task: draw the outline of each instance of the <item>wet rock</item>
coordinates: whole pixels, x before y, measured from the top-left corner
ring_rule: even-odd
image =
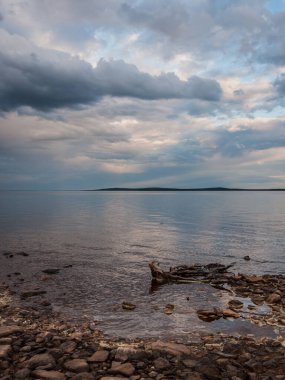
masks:
[[[30,256],[29,255],[29,254],[23,251],[19,252],[17,252],[16,255],[26,257]]]
[[[164,309],[164,313],[168,315],[171,315],[173,313],[174,309],[174,305],[172,304],[167,304]]]
[[[261,276],[252,275],[250,276],[244,276],[245,280],[249,283],[254,283],[263,282],[263,277]]]
[[[189,359],[185,359],[184,361],[183,359],[183,364],[188,368],[195,368],[196,364],[197,366],[197,361],[195,360]]]
[[[100,362],[104,362],[108,359],[109,353],[108,351],[104,350],[99,350],[93,354],[89,359],[88,357],[88,362],[93,363]]]
[[[116,355],[127,355],[129,359],[134,360],[144,360],[147,355],[147,353],[142,349],[134,347],[131,345],[125,344],[122,346],[118,347]],[[122,362],[124,360],[118,360]]]
[[[94,378],[94,376],[90,373],[84,372],[82,373],[77,374],[71,378],[73,379],[71,380],[93,380]]]
[[[170,365],[169,361],[167,359],[160,357],[158,359],[154,360],[154,363],[153,363],[156,370],[163,370],[169,367]]]
[[[215,366],[213,366],[209,361],[209,363],[199,366],[199,372],[201,373],[209,379],[214,380],[220,380],[221,378],[221,377],[219,369]]]
[[[60,348],[60,350],[66,353],[71,353],[76,349],[77,345],[77,343],[73,341],[66,341],[62,343],[59,348]]]
[[[235,300],[230,300],[228,304],[229,304],[229,308],[232,309],[239,309],[243,308],[244,305],[243,302],[233,299]]]
[[[281,297],[280,294],[276,293],[271,293],[273,294],[270,294],[268,298],[267,297],[266,302],[270,304],[279,303],[281,301]]]
[[[111,373],[118,374],[126,376],[130,376],[134,374],[135,370],[134,366],[130,363],[125,363],[121,364],[115,365],[113,367],[113,364],[110,370],[109,370]]]
[[[123,363],[125,362],[129,359],[128,355],[120,352],[116,352],[115,358],[115,362],[116,361]]]
[[[224,309],[223,312],[223,317],[226,318],[235,318],[235,319],[240,317],[240,314],[233,311],[234,310],[228,309]]]
[[[109,376],[105,376],[100,379],[101,380],[125,380],[128,378],[124,377],[117,377]]]
[[[136,307],[137,306],[129,302],[124,302],[122,303],[122,307],[124,310],[128,310],[130,311],[135,309]]]
[[[244,255],[244,260],[249,261],[250,261],[250,258],[247,254],[245,257]]]
[[[61,269],[55,268],[47,268],[49,269],[42,270],[42,272],[49,275],[58,274],[60,270]]]
[[[8,356],[11,351],[11,345],[0,345],[0,359],[6,358]]]
[[[25,368],[18,370],[15,374],[15,379],[20,380],[24,380],[28,378],[30,374],[31,371],[27,368]]]
[[[18,333],[22,332],[22,328],[21,328],[18,326],[1,326],[0,329],[0,338],[5,337],[12,335],[16,333]]]
[[[41,305],[46,307],[51,305],[51,303],[49,301],[45,300],[41,302]]]
[[[30,359],[23,363],[25,367],[26,367],[33,370],[39,367],[45,367],[45,369],[53,369],[55,366],[56,365],[55,360],[51,355],[47,353],[42,353],[44,354],[38,354],[30,358]]]
[[[88,363],[83,359],[72,359],[74,360],[70,360],[64,363],[65,368],[68,370],[79,373],[82,372],[88,372],[89,368]]]
[[[12,338],[8,337],[4,337],[6,338],[0,338],[0,345],[2,345],[11,344],[12,342]]]
[[[28,291],[22,292],[20,297],[24,300],[24,299],[36,296],[42,295],[47,293],[46,291],[40,290],[36,290],[34,291]]]
[[[150,348],[154,351],[158,351],[167,353],[174,356],[188,355],[192,352],[191,351],[186,345],[176,343],[160,341],[160,340],[150,344]]]
[[[216,309],[210,310],[203,309],[199,309],[198,311],[197,309],[197,314],[199,318],[200,319],[206,322],[210,322],[218,319],[221,318],[222,314],[221,312]]]
[[[65,375],[62,373],[58,371],[53,371],[39,370],[35,370],[37,371],[33,371],[33,374],[36,378],[44,380],[63,380],[65,379]]]

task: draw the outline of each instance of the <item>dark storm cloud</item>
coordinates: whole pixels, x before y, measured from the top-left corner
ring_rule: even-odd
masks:
[[[186,81],[181,81],[174,73],[167,73],[156,76],[140,72],[135,65],[128,64],[121,60],[111,61],[100,60],[95,69],[88,63],[65,53],[46,51],[38,48],[36,52],[8,53],[3,50],[0,54],[0,68],[3,78],[0,84],[0,102],[2,111],[9,111],[22,106],[29,106],[36,109],[43,110],[65,107],[74,107],[93,103],[103,96],[108,95],[122,97],[131,97],[150,100],[174,98],[201,99],[208,101],[219,101],[223,92],[217,81],[193,76]]]

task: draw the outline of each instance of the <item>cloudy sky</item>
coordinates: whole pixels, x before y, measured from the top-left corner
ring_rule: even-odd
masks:
[[[222,186],[260,188],[285,187],[285,0],[53,0],[0,0],[0,189],[87,189],[116,186],[162,186],[195,187]]]

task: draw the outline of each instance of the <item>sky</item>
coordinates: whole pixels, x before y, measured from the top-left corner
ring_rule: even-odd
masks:
[[[110,187],[140,187],[153,186],[190,188],[220,186],[250,188],[285,188],[285,0],[51,0],[0,0],[0,189],[42,190],[91,189]]]

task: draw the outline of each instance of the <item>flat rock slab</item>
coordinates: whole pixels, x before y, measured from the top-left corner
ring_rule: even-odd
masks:
[[[71,371],[78,373],[84,372],[88,372],[89,368],[88,363],[83,359],[72,359],[74,360],[70,360],[64,363],[65,368]]]
[[[22,329],[18,326],[3,326],[1,327],[0,328],[0,338],[2,337],[6,337],[10,335],[12,335],[16,333],[22,332]]]
[[[7,357],[11,350],[11,346],[9,345],[0,345],[0,359],[5,358]]]
[[[30,359],[23,363],[24,366],[31,369],[35,369],[39,367],[47,367],[47,365],[49,369],[53,369],[55,367],[56,363],[54,357],[49,354],[45,353],[43,354],[38,354],[30,358]]]
[[[108,351],[104,350],[97,350],[88,360],[88,362],[93,363],[100,362],[104,362],[108,359],[109,353]]]
[[[154,351],[158,351],[167,353],[174,356],[188,355],[191,353],[190,349],[186,345],[175,343],[159,341],[156,341],[150,345],[150,348]]]
[[[41,370],[37,370],[33,372],[34,377],[45,380],[65,380],[65,378],[66,378],[64,374],[58,371],[51,371]]]

